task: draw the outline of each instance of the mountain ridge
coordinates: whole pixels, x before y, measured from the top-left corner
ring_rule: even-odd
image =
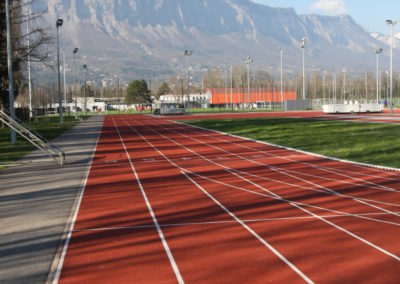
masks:
[[[303,37],[307,37],[308,43],[305,49],[307,68],[320,69],[353,69],[357,72],[374,70],[375,59],[371,50],[378,47],[388,48],[380,38],[373,36],[347,15],[333,17],[314,14],[298,16],[293,8],[273,8],[247,0],[119,0],[39,0],[37,5],[47,8],[46,20],[50,25],[59,16],[65,21],[61,31],[61,44],[67,48],[79,47],[89,63],[95,67],[97,57],[103,58],[103,63],[108,63],[111,73],[123,73],[129,76],[165,77],[181,72],[185,67],[184,49],[193,49],[195,54],[189,59],[199,69],[205,66],[211,68],[219,65],[242,64],[244,58],[249,55],[254,58],[253,66],[274,73],[279,65],[279,46],[285,46],[285,63],[289,74],[298,72],[301,67],[301,55],[300,42]]]

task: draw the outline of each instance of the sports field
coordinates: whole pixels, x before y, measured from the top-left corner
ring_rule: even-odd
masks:
[[[400,246],[398,240],[400,232],[400,173],[341,162],[177,123],[175,117],[159,118],[144,115],[106,116],[91,165],[56,271],[54,282],[67,283],[174,283],[178,282],[233,283],[273,282],[284,283],[397,283],[400,278]],[[319,117],[321,113],[288,113],[292,117]],[[243,117],[264,116],[264,114],[239,114]],[[368,116],[365,121],[376,119]]]

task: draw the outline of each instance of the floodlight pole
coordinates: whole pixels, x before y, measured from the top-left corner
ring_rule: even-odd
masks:
[[[8,64],[9,96],[9,103],[10,117],[15,120],[14,99],[14,89],[13,74],[12,53],[11,32],[10,16],[9,11],[9,0],[5,0],[6,10],[6,15],[7,37],[7,54]],[[11,143],[14,145],[16,142],[16,134],[15,130],[11,128],[10,130],[11,138]]]
[[[187,73],[187,97],[188,111],[190,111],[190,105],[189,82],[189,58],[193,53],[193,51],[191,50],[186,50],[185,49],[184,54],[186,57]]]
[[[233,83],[232,76],[233,78],[232,69],[232,65],[230,65],[230,91],[231,99],[230,97],[231,104],[231,108],[233,111]]]
[[[86,91],[86,86],[85,71],[87,69],[87,65],[85,63],[83,66],[83,73],[84,89],[84,112],[86,116],[87,114],[87,106]]]
[[[280,48],[280,52],[281,68],[280,72],[281,78],[281,101],[282,109],[284,108],[283,93],[283,58],[284,48],[282,45]]]
[[[379,49],[375,49],[374,51],[376,55],[376,93],[377,95],[376,102],[379,103],[379,53],[380,55],[383,51],[383,49],[381,48]]]
[[[302,85],[302,90],[303,100],[305,100],[305,46],[307,42],[307,38],[304,37],[302,40],[301,45],[303,58],[303,72]]]
[[[248,110],[250,110],[250,65],[253,61],[253,59],[249,56],[246,58],[245,58],[244,62],[247,66],[247,74],[248,90]]]
[[[76,81],[76,53],[77,53],[79,49],[78,48],[74,48],[73,52],[74,64],[74,88],[75,104],[74,102],[75,106],[75,119],[77,119],[77,98]]]
[[[63,111],[62,100],[61,89],[60,70],[60,63],[59,44],[59,29],[62,25],[63,24],[63,20],[61,19],[57,19],[56,23],[57,37],[57,62],[58,80],[58,94],[59,106],[60,124],[63,124]]]
[[[387,20],[386,21],[387,25],[390,25],[391,29],[391,41],[390,60],[390,113],[392,116],[393,112],[393,26],[396,25],[397,21],[398,20],[393,20],[389,19]]]

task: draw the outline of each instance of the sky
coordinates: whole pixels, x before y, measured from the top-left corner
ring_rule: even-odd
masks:
[[[291,7],[295,9],[298,14],[305,14],[314,13],[333,16],[343,14],[347,14],[353,17],[354,20],[369,32],[378,32],[384,34],[390,34],[390,30],[387,26],[385,22],[386,19],[396,19],[400,18],[400,0],[254,0],[252,1],[274,7]],[[394,32],[396,33],[400,31],[400,23],[395,27]]]

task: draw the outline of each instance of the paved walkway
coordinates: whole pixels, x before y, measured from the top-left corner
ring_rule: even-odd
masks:
[[[88,164],[94,151],[103,121],[103,116],[93,116],[51,142],[66,152],[66,166],[60,167],[52,160],[40,152],[34,152],[26,156],[22,161],[21,165],[8,168],[0,172],[0,283],[45,283],[54,265],[57,250],[60,249],[61,239],[65,229],[69,222],[72,209],[75,205],[77,194],[80,190],[88,168]]]

